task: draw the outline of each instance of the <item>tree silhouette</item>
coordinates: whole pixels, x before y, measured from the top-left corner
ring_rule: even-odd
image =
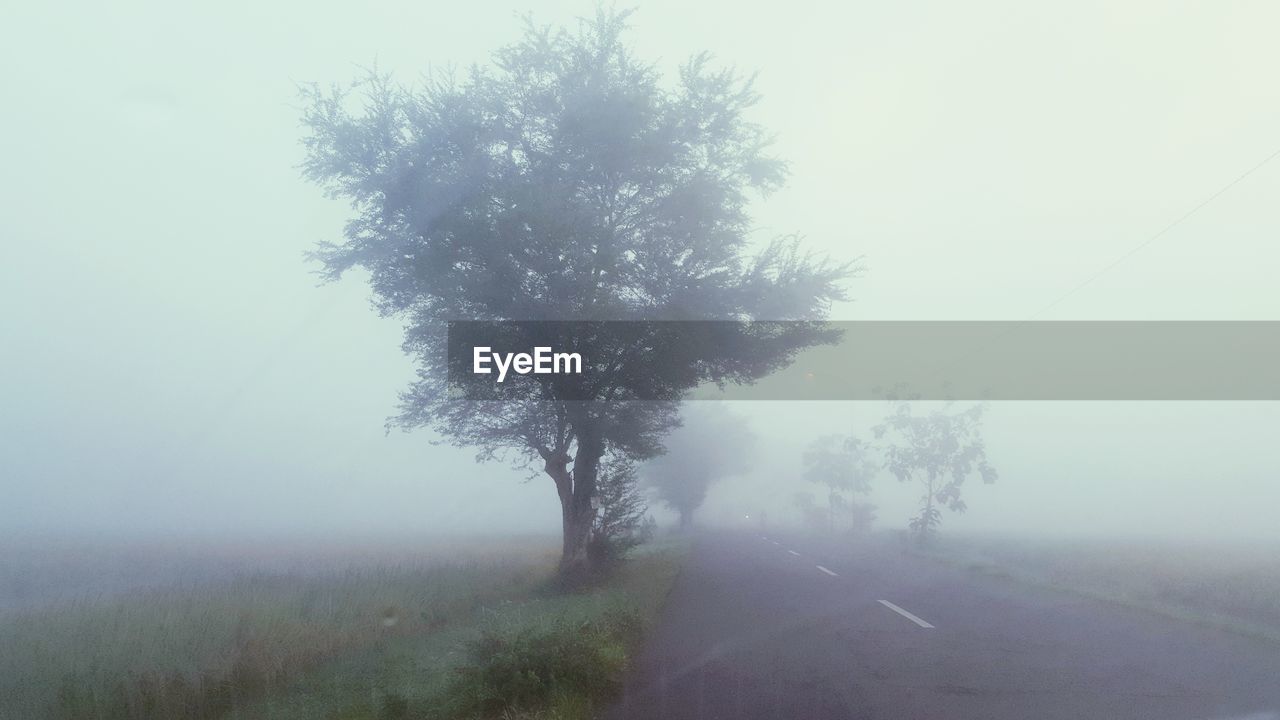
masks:
[[[836,526],[835,513],[837,509],[848,514],[853,531],[866,529],[874,519],[874,507],[857,501],[857,495],[868,493],[878,468],[868,444],[855,436],[828,435],[817,438],[807,447],[803,455],[804,479],[827,487],[828,504],[826,524],[828,530],[834,531]]]
[[[679,514],[681,528],[688,529],[692,524],[694,514],[704,501],[711,485],[727,477],[744,474],[750,470],[753,460],[754,435],[742,417],[730,413],[717,403],[696,403],[687,410],[682,427],[674,431],[665,443],[665,452],[644,465],[642,470],[645,480],[660,501]]]
[[[446,326],[454,320],[664,320],[821,320],[851,268],[807,255],[794,237],[773,240],[755,255],[748,254],[749,200],[782,185],[787,167],[767,152],[769,135],[743,115],[758,100],[749,80],[713,67],[705,54],[687,61],[668,85],[653,66],[636,60],[623,40],[628,14],[602,10],[573,31],[527,24],[521,40],[496,52],[491,66],[431,77],[411,88],[373,72],[353,89],[305,89],[305,175],[354,207],[342,243],[322,245],[316,254],[330,280],[355,267],[367,270],[378,312],[406,320],[404,348],[417,361],[417,380],[403,395],[394,426],[431,428],[449,443],[478,448],[478,458],[535,463],[553,480],[562,507],[562,574],[589,570],[588,543],[595,513],[596,479],[605,453],[634,461],[654,455],[675,420],[676,402],[700,382],[748,382],[787,364],[798,349],[833,340],[832,331],[813,321],[769,327],[743,322],[710,355],[684,356],[619,348],[599,385],[567,398],[555,383],[530,383],[526,392],[494,402],[458,400],[447,392]]]
[[[899,402],[892,413],[873,430],[878,438],[888,436],[892,439],[886,450],[886,466],[900,482],[916,479],[922,486],[920,514],[910,520],[909,527],[917,542],[926,543],[931,540],[941,522],[941,506],[962,513],[967,507],[962,497],[962,487],[967,478],[976,473],[987,484],[993,483],[997,478],[996,470],[988,463],[981,431],[981,422],[987,406],[979,404],[954,412],[951,405],[924,415],[914,415],[908,402]]]

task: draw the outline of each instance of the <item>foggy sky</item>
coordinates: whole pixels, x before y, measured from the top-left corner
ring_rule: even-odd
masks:
[[[497,464],[475,465],[470,451],[431,446],[427,432],[383,434],[383,423],[411,376],[397,321],[377,319],[362,275],[321,287],[304,255],[318,240],[337,240],[348,210],[300,179],[297,82],[345,82],[370,65],[411,81],[421,70],[480,62],[519,32],[515,3],[400,3],[331,8],[311,3],[177,5],[158,2],[50,6],[29,2],[7,9],[1,45],[3,90],[0,238],[0,530],[229,532],[555,530],[560,512],[548,481]],[[1070,3],[1053,10],[1017,3],[663,3],[640,3],[631,35],[639,54],[668,70],[698,50],[759,76],[756,119],[777,133],[776,152],[792,163],[789,187],[755,206],[759,238],[799,231],[815,247],[867,266],[836,319],[1280,319],[1274,274],[1280,255],[1280,160],[1269,163],[1112,270],[1096,275],[1280,148],[1280,94],[1275,91],[1280,7],[1273,3]],[[943,528],[1280,536],[1271,515],[1280,495],[1274,439],[1280,408],[1266,403],[999,404],[989,412],[989,457],[1002,473],[999,485],[970,487],[968,515],[946,518]],[[868,404],[742,404],[767,448],[757,474],[715,488],[703,516],[725,520],[799,491],[799,452],[815,434],[867,430],[881,411]],[[903,525],[916,491],[884,477],[876,485],[881,525]],[[559,23],[593,11],[588,2],[540,3],[537,20]]]

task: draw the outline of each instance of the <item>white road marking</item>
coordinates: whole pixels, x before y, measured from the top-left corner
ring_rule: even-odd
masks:
[[[780,543],[776,541],[771,541],[775,546],[779,546],[780,548]]]
[[[930,629],[936,627],[931,624],[902,608],[886,600],[881,599],[878,602],[895,612],[910,620],[923,628]]]
[[[801,554],[793,550],[788,550],[789,553],[795,556],[799,557],[800,555]]]
[[[835,577],[839,577],[836,573],[820,565],[816,565],[817,569],[829,575]]]
[[[768,538],[763,536],[762,535],[762,540],[768,541]]]

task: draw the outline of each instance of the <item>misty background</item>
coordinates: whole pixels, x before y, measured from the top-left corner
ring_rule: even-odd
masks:
[[[5,11],[0,230],[0,531],[139,534],[488,532],[555,530],[560,510],[547,481],[497,463],[475,465],[470,450],[432,446],[427,431],[384,434],[383,425],[412,374],[397,321],[376,318],[361,274],[322,287],[306,254],[319,240],[337,240],[349,210],[301,179],[298,82],[344,83],[370,65],[410,82],[424,69],[479,62],[518,34],[520,3],[382,4],[342,9],[300,3],[179,6],[155,2],[48,7],[26,2]],[[691,54],[711,50],[718,62],[760,71],[754,119],[777,133],[776,153],[792,163],[788,187],[754,206],[759,240],[794,231],[839,259],[862,257],[866,270],[833,318],[861,320],[1280,319],[1274,271],[1280,256],[1280,161],[1267,163],[1137,253],[1128,254],[1280,149],[1280,94],[1274,86],[1280,8],[1271,3],[1076,3],[1053,14],[1012,2],[970,5],[834,3],[765,7],[728,3],[645,2],[632,19],[637,53],[669,71]],[[945,518],[944,530],[1280,538],[1276,403],[1195,403],[999,403],[986,417],[988,455],[1001,471],[996,486],[971,485],[967,514]],[[734,403],[760,437],[759,464],[750,476],[714,486],[699,518],[730,523],[762,509],[782,521],[799,490],[801,450],[815,435],[867,431],[886,411],[876,403]],[[903,527],[918,493],[885,473],[872,492],[882,526]],[[561,24],[593,10],[587,2],[540,3],[536,21]]]

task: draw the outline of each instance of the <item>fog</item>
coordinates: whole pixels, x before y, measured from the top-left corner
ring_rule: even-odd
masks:
[[[518,34],[520,3],[384,4],[338,9],[312,3],[189,6],[155,2],[56,6],[27,2],[8,10],[1,49],[4,92],[0,288],[0,529],[13,532],[195,535],[557,532],[561,510],[548,480],[498,462],[476,465],[471,450],[432,445],[432,433],[383,430],[414,370],[400,349],[401,327],[371,311],[368,287],[359,273],[322,285],[306,255],[318,241],[339,239],[350,209],[301,179],[298,83],[344,83],[369,66],[410,81],[423,70],[479,62]],[[789,186],[753,206],[760,239],[796,231],[818,250],[864,265],[835,319],[1278,320],[1280,162],[1261,164],[1280,148],[1280,95],[1274,91],[1280,6],[1270,3],[1074,3],[1049,14],[1018,3],[776,4],[645,2],[631,19],[637,53],[665,70],[706,49],[721,63],[759,72],[754,119],[778,134],[774,150],[792,163]],[[968,512],[945,517],[944,531],[1280,539],[1280,454],[1275,453],[1276,403],[1157,403],[996,403],[986,417],[987,452],[1001,479],[967,486]],[[699,520],[728,523],[763,509],[779,521],[790,517],[803,448],[815,435],[869,432],[886,410],[877,403],[735,403],[760,440],[758,468],[714,487]],[[884,473],[871,494],[882,527],[904,527],[919,493]],[[593,10],[586,2],[541,3],[536,20],[560,24]]]

